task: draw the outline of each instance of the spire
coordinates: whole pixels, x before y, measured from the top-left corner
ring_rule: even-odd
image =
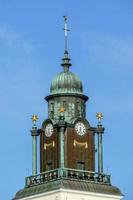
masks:
[[[68,43],[67,45],[68,41],[68,34],[67,36],[68,31],[70,31],[67,27],[67,16],[63,16],[64,20],[64,27],[63,31],[64,29],[65,42],[65,51],[67,51],[67,47]]]
[[[71,67],[70,59],[68,55],[68,49],[67,51],[68,45],[68,34],[67,36],[68,31],[70,31],[67,27],[67,16],[63,16],[64,20],[64,29],[63,27],[64,32],[65,46],[64,58],[62,59],[63,63],[61,64],[64,68],[64,72],[70,71],[69,70],[70,65]]]

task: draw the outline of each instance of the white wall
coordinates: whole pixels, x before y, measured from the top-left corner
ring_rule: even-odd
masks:
[[[94,193],[79,191],[75,190],[59,189],[61,190],[53,191],[45,193],[32,196],[31,197],[21,198],[21,200],[119,200],[123,198],[122,196],[107,195],[98,193]]]

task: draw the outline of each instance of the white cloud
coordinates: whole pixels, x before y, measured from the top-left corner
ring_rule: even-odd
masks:
[[[82,33],[82,39],[81,39],[86,50],[87,47],[87,52],[89,52],[89,63],[90,63],[95,66],[102,68],[113,69],[111,70],[121,71],[119,70],[125,71],[129,70],[133,71],[133,45],[133,38],[131,37],[124,37],[117,35],[112,35],[109,33],[97,31],[87,31],[86,33]]]
[[[19,50],[17,49],[20,49],[25,53],[29,54],[33,49],[33,47],[31,43],[24,38],[24,34],[23,36],[21,33],[13,31],[9,28],[6,27],[2,25],[0,25],[0,43],[1,45],[0,50],[4,50],[5,54],[7,49],[7,52],[12,51],[12,48],[17,51]]]

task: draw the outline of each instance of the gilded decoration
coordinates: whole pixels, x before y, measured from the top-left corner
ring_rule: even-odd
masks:
[[[74,147],[79,146],[84,146],[86,150],[88,147],[88,143],[86,142],[79,142],[75,140],[74,139],[74,144],[73,142]]]
[[[55,147],[55,141],[50,142],[52,143],[44,143],[44,150],[48,149],[46,148],[53,146],[51,147]]]

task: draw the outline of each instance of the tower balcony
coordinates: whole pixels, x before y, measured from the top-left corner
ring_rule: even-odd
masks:
[[[89,171],[79,170],[75,169],[63,168],[64,169],[60,168],[52,170],[42,173],[41,173],[37,175],[26,177],[25,182],[25,188],[30,187],[38,185],[43,184],[54,181],[61,179],[82,181],[95,183],[102,184],[111,185],[110,176],[111,175],[105,174],[99,174],[95,172]]]

